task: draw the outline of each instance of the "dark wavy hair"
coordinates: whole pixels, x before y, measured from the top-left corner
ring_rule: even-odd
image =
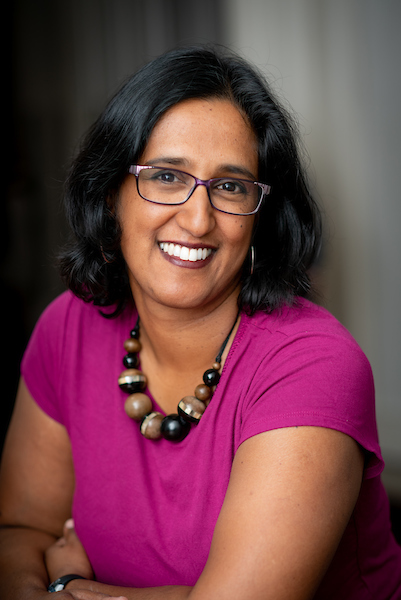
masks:
[[[126,176],[129,166],[138,162],[156,123],[169,108],[186,99],[203,98],[228,99],[246,115],[258,139],[259,180],[273,187],[256,218],[252,242],[255,248],[255,266],[251,277],[248,258],[243,268],[239,305],[251,313],[257,310],[270,311],[284,304],[293,303],[295,296],[307,296],[310,290],[308,271],[319,251],[321,236],[321,221],[317,206],[310,192],[304,168],[301,163],[296,129],[290,116],[277,100],[262,76],[244,60],[226,49],[207,46],[193,46],[175,49],[160,56],[142,68],[124,84],[89,131],[67,179],[65,198],[67,214],[74,238],[60,257],[61,274],[66,284],[78,297],[102,307],[115,306],[112,315],[118,314],[132,297],[125,264],[120,248],[121,230],[113,208],[118,199],[119,189]]]

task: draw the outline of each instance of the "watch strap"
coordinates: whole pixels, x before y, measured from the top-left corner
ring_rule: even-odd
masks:
[[[84,579],[86,578],[76,574],[68,574],[70,575],[65,575],[59,578],[50,584],[47,588],[48,592],[56,592],[64,590],[64,589],[69,582],[75,579]]]

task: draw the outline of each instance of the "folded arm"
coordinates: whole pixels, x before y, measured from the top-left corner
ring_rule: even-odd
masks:
[[[214,533],[209,558],[202,574],[193,588],[174,586],[157,588],[131,589],[105,585],[94,581],[73,580],[67,585],[68,593],[60,591],[58,598],[96,599],[108,596],[125,596],[130,600],[185,600],[249,600],[285,600],[289,597],[299,600],[311,599],[335,552],[357,500],[363,472],[363,454],[356,442],[344,434],[328,429],[313,427],[279,429],[258,435],[243,443],[235,456],[227,494]],[[22,597],[27,600],[45,600],[48,578],[43,558],[44,550],[62,535],[64,522],[70,516],[74,481],[70,445],[65,429],[42,412],[36,405],[22,382],[5,449],[1,475],[0,524],[5,528],[0,532],[2,599],[9,600]],[[70,561],[68,573],[75,565]]]
[[[29,600],[47,589],[48,576],[43,559],[43,553],[61,534],[64,521],[70,515],[74,480],[69,441],[63,427],[50,419],[36,406],[23,382],[21,382],[12,421],[7,436],[2,459],[0,484],[0,597],[5,600],[22,598]]]
[[[193,588],[175,587],[132,589],[109,586],[89,581],[83,583],[78,580],[71,582],[71,588],[85,588],[112,594],[123,594],[131,600],[185,599],[248,600],[278,600],[292,598],[299,600],[312,598],[333,557],[357,500],[363,472],[363,454],[355,441],[343,434],[329,429],[310,427],[294,427],[267,432],[250,439],[242,444],[235,458],[229,486],[223,507],[217,523],[207,564],[199,580]]]

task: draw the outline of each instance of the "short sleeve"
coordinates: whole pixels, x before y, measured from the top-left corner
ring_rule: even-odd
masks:
[[[45,413],[55,420],[63,424],[63,416],[58,402],[61,366],[63,358],[63,341],[68,312],[73,296],[67,292],[57,298],[47,307],[38,320],[28,344],[21,363],[21,374],[30,393],[35,401]]]
[[[367,451],[368,458],[365,473],[366,479],[380,474],[384,466],[379,446],[375,413],[374,386],[372,372],[367,358],[351,336],[317,331],[306,332],[283,338],[281,343],[277,345],[273,352],[262,358],[251,383],[243,407],[243,421],[241,442],[255,434],[272,429],[296,426],[316,426],[330,428],[340,431],[352,437]]]

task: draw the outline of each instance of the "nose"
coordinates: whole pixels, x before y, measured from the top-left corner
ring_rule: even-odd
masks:
[[[215,225],[215,211],[211,204],[206,186],[202,183],[197,183],[192,193],[186,202],[179,207],[180,209],[177,214],[176,219],[180,227],[185,230],[193,236],[198,238],[202,237],[211,231]]]

